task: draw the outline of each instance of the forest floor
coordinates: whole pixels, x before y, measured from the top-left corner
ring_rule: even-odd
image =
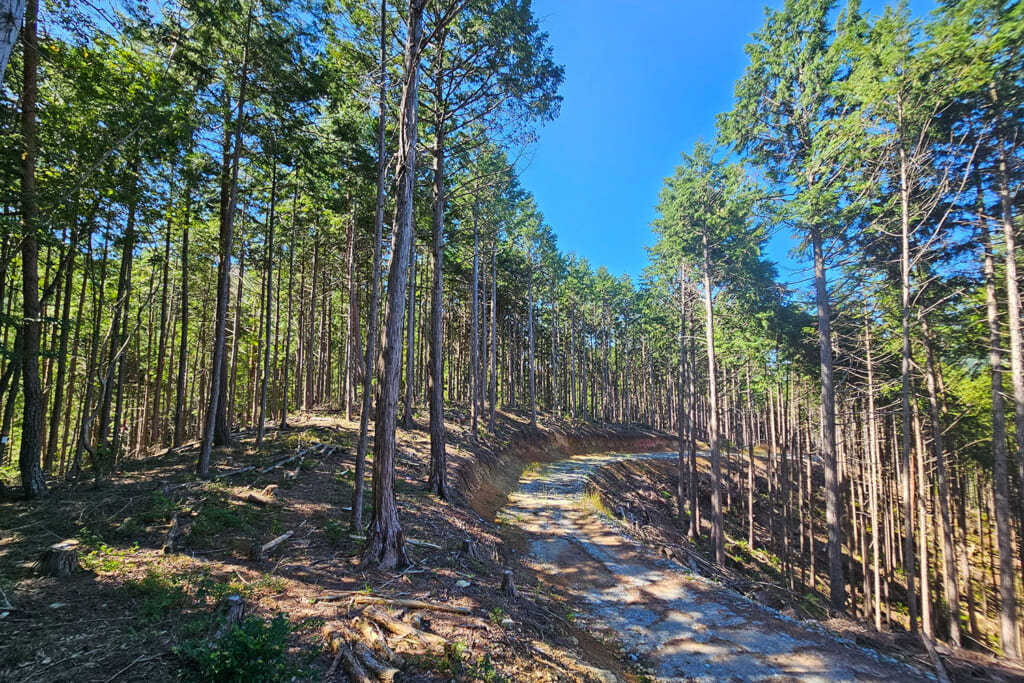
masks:
[[[895,632],[878,632],[858,621],[827,615],[826,598],[819,590],[788,591],[779,558],[763,548],[746,546],[746,514],[726,515],[726,542],[727,568],[713,567],[701,560],[694,547],[707,551],[707,521],[702,536],[691,543],[679,524],[674,493],[678,479],[677,458],[673,455],[647,458],[598,457],[585,466],[585,488],[576,494],[574,516],[584,509],[588,523],[630,540],[626,548],[646,547],[645,555],[656,554],[662,567],[670,562],[677,568],[686,567],[697,582],[713,576],[714,583],[686,584],[701,601],[708,595],[706,585],[718,587],[711,595],[713,605],[744,600],[744,614],[759,614],[765,608],[782,619],[779,633],[790,633],[794,623],[815,633],[823,628],[841,643],[835,653],[848,652],[850,647],[884,654],[878,661],[900,660],[930,674],[935,671],[934,664],[919,638],[897,628]],[[951,681],[1024,681],[1024,667],[975,650],[953,650],[938,643],[937,652]],[[755,539],[767,539],[769,532],[765,506],[755,504]],[[701,500],[710,500],[710,467],[705,457],[699,460]],[[735,651],[754,649],[761,657],[773,649],[762,638],[752,644],[740,642]],[[825,538],[819,539],[818,568],[826,566]],[[895,669],[884,670],[883,681],[898,677],[914,680]],[[706,630],[692,638],[697,641],[709,634]],[[714,642],[720,642],[721,633],[715,633]],[[766,474],[759,468],[758,478]],[[745,496],[743,490],[733,496]],[[704,508],[705,519],[711,513]]]
[[[641,681],[640,674],[625,651],[574,622],[574,608],[557,586],[519,561],[512,530],[491,520],[528,462],[557,460],[577,451],[656,450],[664,444],[659,435],[639,430],[543,422],[541,432],[531,431],[524,417],[504,412],[491,444],[470,447],[458,414],[448,426],[452,504],[425,493],[429,445],[424,415],[418,428],[400,431],[395,484],[412,567],[387,573],[358,564],[362,540],[349,532],[356,424],[329,413],[296,415],[289,430],[270,433],[262,448],[255,448],[253,434],[239,434],[233,446],[215,451],[215,477],[201,482],[192,474],[197,445],[117,465],[119,470],[98,482],[53,485],[52,495],[40,501],[0,501],[0,681],[63,681],[88,682],[190,680],[264,680],[346,680],[346,663],[332,653],[357,649],[367,626],[392,648],[406,681]],[[76,540],[81,569],[65,579],[38,576],[34,563],[47,546],[66,539]],[[234,630],[224,627],[234,595],[242,598],[247,618]],[[293,535],[258,560],[250,557],[252,547],[289,533]],[[162,549],[176,519],[183,532],[174,553]],[[500,589],[504,573],[509,570],[519,591],[511,597]],[[300,453],[302,457],[270,470],[275,462]],[[398,603],[416,599],[428,605],[415,608]],[[369,479],[364,519],[370,519]],[[377,660],[391,656],[381,648]]]
[[[501,413],[496,436],[475,446],[467,442],[466,416],[451,412],[448,430],[452,503],[425,494],[429,444],[423,414],[417,428],[400,431],[395,484],[412,567],[389,573],[359,565],[362,539],[349,532],[356,424],[329,413],[295,415],[290,430],[272,433],[258,450],[252,434],[239,434],[234,445],[215,452],[216,478],[202,482],[192,475],[197,446],[126,462],[104,480],[54,486],[53,495],[41,501],[0,501],[0,681],[64,681],[85,682],[201,680],[346,680],[345,656],[375,637],[377,660],[393,659],[407,681],[587,681],[640,683],[662,674],[658,659],[646,656],[653,640],[644,636],[677,627],[705,651],[687,650],[690,660],[664,659],[683,666],[686,677],[707,677],[716,648],[742,647],[769,657],[729,656],[739,680],[757,678],[757,667],[774,661],[766,649],[834,641],[790,621],[777,619],[718,584],[701,583],[623,539],[642,532],[651,548],[678,547],[680,535],[654,504],[643,510],[644,500],[664,498],[664,472],[644,468],[672,464],[668,460],[620,459],[594,474],[606,493],[653,523],[643,526],[616,522],[597,496],[566,499],[544,511],[526,509],[522,490],[558,489],[554,476],[569,455],[606,452],[658,452],[672,448],[666,436],[642,429],[546,421],[534,432],[523,415]],[[49,545],[69,538],[77,541],[81,569],[65,580],[38,576],[33,563]],[[881,659],[854,659],[849,644],[839,643],[833,653],[860,678],[874,678]],[[233,596],[241,597],[247,616],[235,630],[224,627]],[[783,677],[815,679],[821,661],[805,654],[805,676],[794,669]],[[262,558],[250,557],[251,548],[293,532]],[[163,549],[176,518],[182,533],[174,553]],[[765,625],[760,631],[735,628],[736,615]],[[622,594],[601,612],[594,596]],[[513,596],[501,589],[506,571],[518,587]],[[606,542],[624,555],[603,564]],[[706,606],[705,611],[680,609],[679,599]],[[365,680],[388,680],[386,671]],[[614,480],[637,475],[635,484]],[[574,540],[555,533],[584,534]],[[301,453],[282,467],[273,464]],[[365,519],[370,514],[368,480]]]

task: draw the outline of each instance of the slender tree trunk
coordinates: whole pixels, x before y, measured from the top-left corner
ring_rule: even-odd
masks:
[[[1000,612],[1000,641],[1004,652],[1010,657],[1018,658],[1021,654],[1017,626],[1017,604],[1015,592],[1015,577],[1010,511],[1009,473],[1005,409],[1003,394],[1003,351],[998,306],[994,248],[987,225],[982,217],[981,227],[985,251],[983,268],[986,284],[986,307],[989,336],[989,357],[991,373],[991,394],[993,417],[993,473],[995,506],[996,538],[998,549]]]
[[[64,391],[66,379],[68,346],[70,327],[70,313],[75,259],[77,252],[78,233],[80,229],[76,220],[68,248],[62,300],[61,323],[57,361],[57,375],[53,393],[54,399],[50,417],[49,432],[44,460],[44,470],[49,471],[56,454],[58,443],[58,432],[63,407]]]
[[[712,561],[717,564],[723,564],[725,560],[724,545],[724,522],[722,506],[721,469],[719,446],[719,413],[714,334],[713,300],[712,295],[710,246],[706,229],[702,233],[704,265],[703,271],[706,349],[708,374],[708,401],[709,405],[708,440],[710,453],[712,474],[712,524],[711,539]]]
[[[218,413],[227,397],[221,395],[225,370],[226,330],[234,220],[237,202],[237,190],[244,123],[249,60],[249,36],[252,22],[253,10],[250,6],[246,26],[240,80],[240,87],[234,134],[234,146],[231,164],[230,179],[225,189],[227,197],[220,223],[220,262],[218,266],[218,283],[217,300],[214,324],[214,344],[210,380],[209,399],[197,465],[197,473],[204,478],[209,477],[211,452],[217,432],[223,432],[223,425],[218,425]]]
[[[289,370],[293,363],[291,356],[292,324],[293,320],[293,304],[294,262],[296,239],[297,209],[297,201],[299,194],[299,187],[297,183],[293,191],[291,223],[291,235],[289,245],[288,285],[287,308],[287,319],[285,329],[285,347],[283,376],[281,390],[281,413],[279,430],[285,430],[289,428],[287,423],[289,404]]]
[[[356,531],[362,530],[362,514],[369,417],[372,405],[374,369],[371,365],[374,359],[374,352],[377,348],[378,316],[380,293],[381,255],[388,161],[386,154],[386,120],[384,114],[386,110],[387,42],[387,0],[381,0],[380,15],[379,73],[377,139],[377,179],[375,203],[374,238],[372,249],[372,278],[368,319],[368,330],[364,360],[366,370],[363,380],[363,389],[360,416],[360,427],[354,478],[351,519],[351,528]]]
[[[929,400],[929,414],[932,425],[932,445],[939,491],[938,499],[941,519],[942,558],[944,571],[942,579],[949,620],[949,638],[956,647],[961,646],[960,627],[960,600],[950,507],[950,489],[947,472],[947,455],[945,451],[942,425],[940,420],[934,352],[926,316],[921,315],[922,336],[926,354],[926,383]]]
[[[41,308],[39,298],[38,252],[38,205],[36,187],[37,125],[37,85],[39,54],[37,32],[38,0],[27,0],[23,33],[23,82],[21,124],[22,139],[21,174],[23,308],[24,320],[22,327],[20,351],[24,398],[22,438],[19,456],[19,466],[23,490],[28,498],[47,496],[48,492],[40,465],[41,442],[43,435],[45,407],[39,373],[39,363],[41,332]]]
[[[417,284],[416,277],[417,269],[416,240],[414,231],[409,247],[409,270],[409,290],[406,329],[405,369],[405,389],[402,428],[411,429],[415,426],[413,411],[415,400],[415,381],[416,371],[415,367],[416,349],[416,304]]]
[[[828,541],[830,604],[833,610],[842,611],[845,607],[845,584],[843,574],[840,523],[841,500],[836,461],[835,397],[833,379],[832,337],[822,235],[819,227],[813,225],[810,229],[814,261],[820,361],[822,416],[822,456],[825,474],[826,518]]]
[[[528,276],[528,351],[530,406],[530,428],[537,430],[537,413],[535,363],[534,307],[533,294],[533,268],[531,264]]]
[[[272,324],[274,241],[274,230],[278,177],[278,166],[275,158],[273,162],[270,202],[267,218],[267,238],[265,264],[266,287],[265,292],[264,345],[263,372],[261,379],[259,413],[256,443],[257,448],[261,447],[265,434],[269,382],[271,371]]]
[[[185,422],[185,413],[188,367],[187,360],[188,352],[189,288],[188,265],[190,208],[191,204],[191,188],[187,192],[186,203],[187,207],[183,232],[181,258],[181,326],[178,359],[174,434],[173,441],[173,447],[177,448],[181,446],[184,440]]]
[[[686,413],[685,406],[686,387],[688,382],[686,363],[686,327],[685,266],[681,263],[679,269],[679,300],[680,320],[678,380],[679,384],[678,403],[678,409],[680,416],[678,423],[678,461],[677,468],[678,482],[677,489],[678,519],[681,527],[684,523],[686,512],[686,485],[688,478],[686,455],[686,429],[685,420],[681,417]]]
[[[399,124],[396,222],[393,236],[378,371],[379,394],[376,409],[373,472],[373,495],[374,507],[364,561],[388,570],[408,563],[395,499],[394,480],[396,421],[399,376],[401,367],[401,337],[408,273],[408,244],[412,237],[413,217],[413,188],[415,176],[419,66],[419,47],[422,36],[422,20],[426,0],[410,0],[408,18]]]
[[[445,129],[447,125],[443,102],[445,81],[443,60],[445,36],[442,30],[437,50],[435,102],[438,110],[434,123],[435,137],[433,149],[432,262],[432,281],[430,335],[428,350],[428,386],[430,449],[430,465],[428,481],[429,490],[443,500],[448,500],[446,439],[444,418],[444,350],[443,268],[445,203],[446,199],[445,178]]]
[[[497,325],[497,303],[496,292],[497,288],[496,265],[497,248],[492,249],[492,273],[491,306],[490,357],[490,390],[489,411],[488,430],[493,436],[496,428],[497,377],[497,337],[496,333]]]
[[[479,324],[479,231],[478,227],[479,217],[478,204],[475,200],[473,210],[473,250],[471,292],[471,331],[470,374],[470,407],[471,413],[469,442],[474,445],[477,439],[478,423],[479,366],[479,339],[480,335]]]

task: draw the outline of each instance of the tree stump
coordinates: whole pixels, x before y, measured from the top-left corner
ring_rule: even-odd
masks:
[[[503,573],[501,588],[502,592],[509,598],[517,598],[517,591],[515,586],[513,573],[509,570],[505,570]]]
[[[463,539],[461,550],[463,554],[469,557],[476,558],[478,557],[478,553],[476,543],[471,539]]]
[[[223,621],[214,638],[218,640],[232,631],[232,629],[241,625],[244,615],[245,604],[243,599],[240,595],[234,594],[226,597],[224,603],[226,609]]]
[[[41,575],[62,578],[68,578],[78,567],[78,541],[68,539],[52,545],[43,552],[36,564],[35,569]]]

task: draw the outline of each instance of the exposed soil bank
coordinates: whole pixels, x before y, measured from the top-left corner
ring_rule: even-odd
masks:
[[[493,521],[498,511],[507,504],[509,494],[516,489],[524,469],[531,463],[550,463],[580,454],[605,452],[638,453],[671,450],[674,442],[671,436],[656,431],[633,426],[591,425],[576,426],[569,430],[553,429],[514,432],[508,444],[494,452],[479,450],[476,458],[457,464],[454,480],[457,488],[475,512],[488,521]]]

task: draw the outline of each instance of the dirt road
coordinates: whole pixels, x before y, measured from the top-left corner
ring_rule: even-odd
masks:
[[[606,455],[578,456],[526,472],[502,513],[502,519],[526,531],[529,541],[529,557],[523,558],[587,607],[583,618],[593,630],[612,637],[649,668],[659,681],[749,681],[772,680],[826,681],[923,681],[932,679],[918,670],[839,639],[819,629],[782,616],[720,586],[697,577],[623,536],[612,524],[580,504],[588,475],[603,465],[624,458],[669,456]]]

